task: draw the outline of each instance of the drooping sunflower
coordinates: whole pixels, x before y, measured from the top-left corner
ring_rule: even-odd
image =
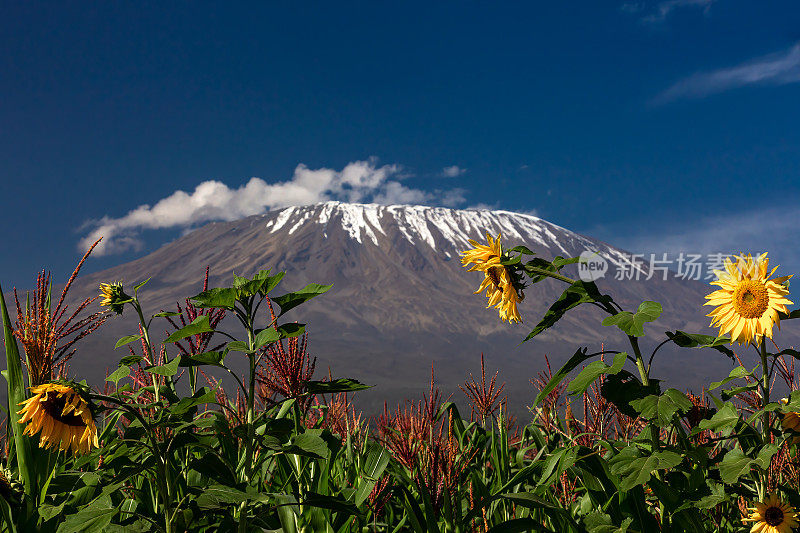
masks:
[[[122,283],[120,282],[115,282],[113,283],[101,283],[99,286],[102,298],[99,306],[108,306],[112,311],[118,315],[122,314],[125,303],[131,301],[131,297],[124,293]]]
[[[795,436],[791,438],[791,443],[794,444],[800,443],[800,413],[791,411],[781,414],[781,426],[784,432],[790,432],[795,434]],[[788,403],[788,399],[783,398],[780,403]]]
[[[793,529],[798,527],[798,516],[794,508],[780,499],[777,494],[772,493],[764,502],[755,502],[755,507],[748,508],[749,514],[742,522],[753,522],[751,529],[751,533],[791,533]]]
[[[463,266],[473,265],[468,271],[480,271],[484,273],[484,279],[475,294],[483,293],[485,289],[488,302],[487,308],[494,307],[498,309],[501,320],[506,320],[510,322],[520,322],[521,318],[516,304],[524,299],[524,293],[516,288],[513,272],[501,263],[503,255],[500,241],[501,233],[494,239],[487,233],[487,246],[472,240],[468,240],[475,248],[461,252],[461,262]]]
[[[77,391],[75,387],[59,383],[47,383],[31,388],[32,397],[19,404],[24,407],[17,413],[23,415],[19,422],[27,425],[23,433],[32,436],[41,431],[39,442],[40,447],[58,449],[62,451],[70,450],[75,455],[88,453],[92,447],[98,447],[97,430],[93,417],[90,401]]]
[[[779,312],[787,313],[786,305],[794,303],[787,299],[788,289],[784,284],[792,275],[769,279],[776,270],[777,266],[768,272],[769,261],[766,253],[754,258],[748,254],[725,259],[724,270],[713,270],[718,279],[710,283],[721,288],[706,296],[707,301],[704,305],[715,306],[714,310],[706,316],[712,317],[711,325],[719,327],[720,335],[730,334],[732,341],[747,345],[753,339],[759,343],[764,336],[772,338],[773,325],[779,324]]]

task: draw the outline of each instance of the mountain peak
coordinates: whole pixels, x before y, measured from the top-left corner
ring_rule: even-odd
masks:
[[[388,205],[347,203],[336,201],[331,201],[312,205],[287,207],[270,213],[266,226],[271,232],[286,231],[290,234],[309,224],[318,224],[326,235],[333,228],[340,228],[352,239],[361,244],[371,243],[380,247],[381,236],[386,236],[389,231],[396,230],[412,245],[426,245],[436,251],[459,250],[471,247],[468,239],[482,239],[486,231],[494,235],[501,234],[507,240],[534,243],[566,253],[578,241],[582,244],[590,244],[587,239],[570,231],[532,215],[499,210],[470,209],[466,210],[416,205]]]

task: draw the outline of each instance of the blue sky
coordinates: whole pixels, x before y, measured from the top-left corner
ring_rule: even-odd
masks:
[[[287,203],[335,199],[494,208],[534,213],[560,225],[639,252],[763,251],[788,268],[800,271],[797,225],[800,219],[800,7],[790,1],[666,0],[650,2],[460,2],[315,4],[109,3],[6,3],[0,18],[0,217],[5,231],[0,277],[5,288],[32,286],[37,270],[46,267],[62,280],[80,256],[79,248],[98,230],[107,233],[108,246],[86,266],[91,271],[131,260],[211,218],[231,219]]]

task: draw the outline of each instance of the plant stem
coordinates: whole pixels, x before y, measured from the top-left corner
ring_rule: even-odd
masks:
[[[151,343],[150,341],[148,328],[142,312],[141,306],[137,298],[134,298],[132,303],[134,308],[135,308],[139,317],[145,343],[146,358],[147,356],[150,360],[150,364],[155,364]],[[151,378],[153,383],[155,401],[160,403],[160,398],[159,385],[155,374],[151,374]]]
[[[563,281],[570,284],[573,284],[577,281],[557,273],[536,267],[532,266],[525,266],[524,268],[529,272],[537,274],[542,275]]]
[[[247,413],[246,417],[247,429],[247,437],[245,443],[245,452],[244,481],[249,484],[251,478],[252,468],[252,458],[254,434],[254,430],[253,426],[254,416],[255,378],[256,364],[255,353],[248,353],[249,365],[249,380],[247,399]],[[245,533],[247,530],[246,502],[242,502],[239,511],[239,517],[238,532]],[[248,322],[246,326],[248,338],[248,349],[252,352],[255,346],[255,338],[253,330],[253,317],[248,317]]]
[[[762,390],[762,409],[766,408],[770,401],[769,373],[768,370],[767,355],[766,338],[762,336],[760,347],[760,354],[762,370],[762,380],[761,384]],[[770,442],[770,436],[771,420],[770,413],[765,409],[762,415],[762,428],[765,444]],[[768,467],[762,473],[761,483],[759,485],[759,499],[763,501],[766,496],[768,471]]]

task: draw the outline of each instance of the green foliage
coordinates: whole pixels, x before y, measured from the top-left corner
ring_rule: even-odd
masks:
[[[783,403],[769,402],[769,384],[778,363],[800,355],[792,348],[769,354],[765,343],[758,347],[761,364],[751,371],[740,365],[711,386],[706,398],[667,388],[649,374],[651,363],[665,342],[684,348],[709,348],[731,358],[730,339],[675,331],[654,347],[644,325],[659,318],[663,309],[659,303],[644,301],[635,312],[626,311],[593,283],[573,280],[564,275],[578,258],[522,259],[532,251],[519,245],[501,259],[518,282],[525,276],[531,285],[553,279],[567,286],[525,340],[533,339],[579,305],[590,304],[607,314],[601,324],[614,327],[626,350],[579,348],[561,368],[541,383],[531,411],[534,419],[513,425],[502,407],[495,406],[466,421],[452,402],[439,403],[435,394],[372,425],[359,420],[348,399],[371,387],[351,378],[312,379],[296,340],[306,334],[304,323],[280,322],[286,314],[332,287],[313,283],[300,290],[274,296],[284,274],[262,269],[251,278],[235,275],[229,286],[212,288],[193,297],[193,320],[181,315],[180,327],[157,343],[150,336],[153,320],[169,320],[179,314],[161,311],[146,319],[135,286],[134,296],[120,305],[133,307],[140,319],[141,332],[120,338],[115,349],[141,340],[143,352],[125,356],[107,379],[111,392],[92,394],[101,447],[78,457],[38,449],[37,437],[23,436],[15,406],[26,397],[21,358],[0,290],[7,365],[9,454],[3,463],[15,489],[6,494],[0,482],[0,531],[89,532],[265,531],[346,533],[376,531],[609,533],[741,531],[739,498],[752,502],[777,488],[794,505],[800,504],[795,479],[780,467],[796,457],[795,432],[782,428],[800,408],[800,391]],[[300,370],[283,380],[293,385],[278,393],[264,387],[264,368],[276,373]],[[226,310],[238,329],[221,332],[210,310]],[[229,369],[230,358],[241,358],[248,366],[243,376]],[[210,379],[206,388],[196,381],[201,371],[226,380]],[[283,357],[287,368],[268,367],[275,353]],[[579,397],[563,412],[564,393]],[[277,304],[277,317],[266,307]]]

